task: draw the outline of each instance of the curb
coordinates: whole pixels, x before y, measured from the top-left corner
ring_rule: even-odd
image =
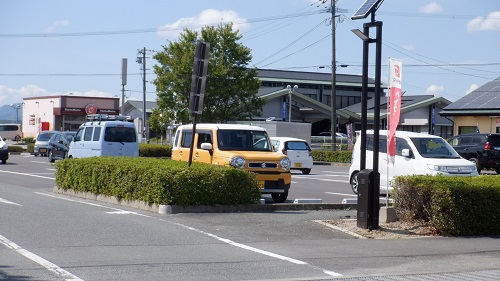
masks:
[[[55,186],[52,192],[59,194],[113,204],[161,214],[194,213],[213,213],[262,212],[285,211],[324,210],[332,209],[339,210],[356,210],[357,204],[341,204],[319,203],[281,203],[241,205],[226,205],[208,206],[204,205],[192,206],[168,205],[149,205],[143,201],[133,200],[119,200],[112,196],[97,195],[89,192],[77,192],[73,190],[63,190]]]

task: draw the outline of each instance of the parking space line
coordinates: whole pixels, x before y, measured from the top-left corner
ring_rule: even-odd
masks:
[[[65,278],[66,281],[83,281],[83,280],[69,272],[61,268],[55,264],[37,255],[22,248],[13,242],[4,237],[5,236],[0,235],[0,243],[31,260],[44,267],[58,276]]]
[[[36,177],[41,178],[55,180],[55,178],[54,177],[50,177],[35,175],[36,174],[23,173],[8,171],[0,170],[1,173],[7,173],[21,175]],[[52,174],[51,172],[50,174]]]

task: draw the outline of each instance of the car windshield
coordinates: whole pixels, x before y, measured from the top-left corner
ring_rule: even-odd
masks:
[[[459,154],[443,139],[437,138],[411,138],[413,143],[422,157],[427,158],[449,158],[453,159],[460,158]]]
[[[54,133],[40,133],[37,138],[38,141],[47,141],[51,138]]]
[[[258,151],[271,151],[271,148],[268,136],[265,131],[255,130],[218,130],[217,135],[218,145],[219,149],[223,150]]]

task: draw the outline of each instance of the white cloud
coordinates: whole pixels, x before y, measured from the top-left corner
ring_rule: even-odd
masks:
[[[468,90],[467,90],[465,94],[467,95],[468,94],[475,90],[479,87],[477,84],[472,84]]]
[[[402,48],[409,51],[413,51],[415,49],[414,45],[410,44],[406,44],[402,46]]]
[[[434,14],[442,12],[443,10],[441,6],[435,2],[432,2],[420,8],[419,11],[426,14]]]
[[[96,90],[93,90],[85,92],[79,92],[73,91],[63,93],[59,92],[51,92],[47,90],[36,85],[29,84],[18,89],[10,88],[4,85],[0,85],[0,106],[5,104],[22,103],[23,98],[43,96],[50,96],[67,95],[71,93],[76,96],[102,97],[113,97],[113,94]]]
[[[467,31],[500,31],[500,11],[494,11],[496,12],[491,12],[486,18],[482,17],[477,17],[467,23]]]
[[[429,85],[431,86],[427,87],[426,92],[427,94],[440,95],[444,90],[444,86],[440,85]]]
[[[196,17],[182,18],[173,23],[169,23],[162,26],[158,28],[157,33],[159,36],[171,39],[176,39],[184,28],[193,29],[198,29],[205,26],[217,25],[221,23],[226,23],[233,22],[233,28],[241,31],[247,29],[248,25],[246,19],[242,18],[234,11],[226,10],[222,11],[213,9],[208,9],[203,11]]]
[[[57,21],[52,24],[52,25],[48,27],[43,31],[46,33],[51,33],[55,31],[57,29],[61,27],[63,27],[69,25],[69,21],[67,20],[60,20],[62,21]]]

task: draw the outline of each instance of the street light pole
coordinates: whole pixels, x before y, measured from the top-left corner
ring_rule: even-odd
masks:
[[[20,105],[18,104],[14,105],[14,104],[9,105],[16,110],[16,123],[19,124],[19,117],[18,112],[20,108]]]
[[[297,90],[298,86],[296,85],[293,86],[293,90],[292,87],[289,85],[287,85],[287,87],[289,94],[289,121],[287,122],[291,122],[291,118],[292,106],[291,108],[292,100],[292,95],[293,91]]]

